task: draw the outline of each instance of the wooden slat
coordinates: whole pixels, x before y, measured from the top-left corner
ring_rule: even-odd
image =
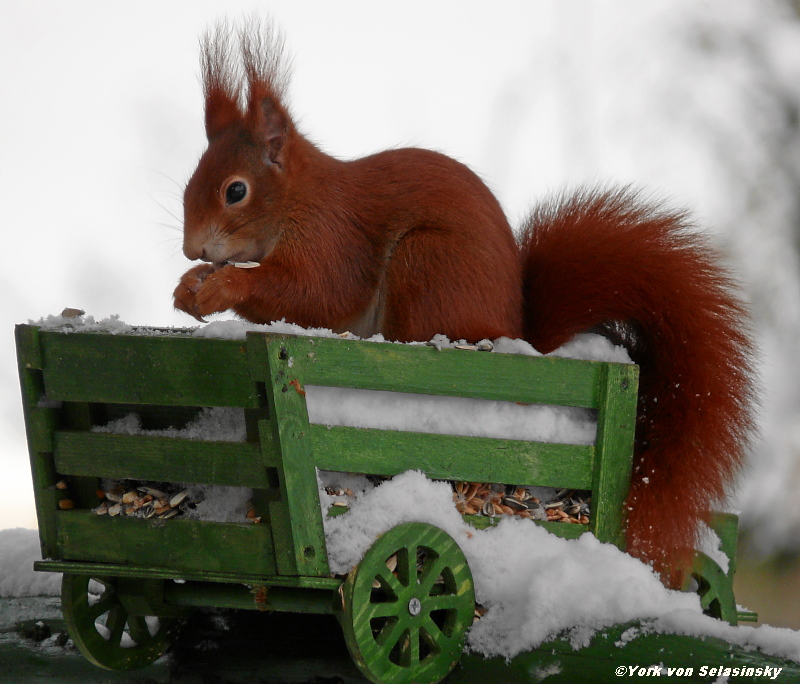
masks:
[[[170,520],[99,516],[83,510],[58,511],[56,519],[58,533],[59,559],[69,561],[84,561],[123,564],[175,571],[271,575],[276,573],[270,528],[266,525],[247,523],[220,523],[183,519]]]
[[[45,394],[41,370],[42,361],[37,327],[19,324],[15,329],[15,335],[19,376],[31,471],[41,550],[43,557],[53,557],[57,547],[54,515],[60,494],[55,488],[57,477],[52,455],[52,436],[57,420],[56,410],[39,406]]]
[[[391,476],[412,469],[422,470],[429,478],[587,489],[592,485],[594,446],[554,444],[474,437],[466,437],[368,429],[310,425],[315,461],[320,469]]]
[[[259,443],[186,440],[168,437],[82,432],[58,431],[55,435],[55,462],[57,471],[64,475],[86,475],[119,479],[147,480],[260,488],[268,488],[270,483]]]
[[[227,406],[258,407],[260,402],[255,384],[250,380],[244,343],[240,341],[195,338],[186,335],[158,336],[115,335],[96,333],[68,334],[41,330],[39,335],[42,345],[42,360],[47,398],[57,400],[120,403],[198,406]]]
[[[596,442],[596,463],[592,486],[592,531],[601,541],[614,543],[624,550],[625,500],[630,486],[637,403],[638,367],[631,365],[608,364],[604,395],[598,417],[598,428]]]
[[[290,378],[291,363],[278,344],[264,344],[264,338],[250,341],[253,354],[261,358],[266,367],[261,366],[265,376],[265,385],[271,411],[270,420],[258,422],[264,439],[271,439],[281,457],[282,467],[278,469],[281,500],[270,502],[270,518],[274,533],[276,557],[279,573],[312,576],[328,575],[329,571],[314,459],[312,451],[305,394],[301,384]]]
[[[336,590],[341,585],[342,579],[327,577],[305,577],[257,574],[244,574],[240,572],[219,572],[176,570],[165,568],[154,568],[128,564],[64,561],[34,561],[34,571],[59,572],[100,577],[106,576],[148,579],[174,579],[190,581],[254,584],[260,584],[285,587]]]
[[[249,333],[250,336],[261,336],[281,342],[292,360],[291,373],[305,384],[334,386],[521,402],[597,408],[599,400],[599,380],[605,364],[583,361],[446,349],[438,350],[431,347],[287,336],[268,336],[261,333]]]

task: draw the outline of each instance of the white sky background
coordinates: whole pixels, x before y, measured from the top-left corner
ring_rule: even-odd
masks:
[[[291,108],[302,131],[332,155],[349,158],[404,144],[430,147],[454,156],[474,168],[497,194],[515,225],[536,199],[565,185],[591,182],[636,183],[695,211],[723,240],[749,282],[759,280],[770,263],[786,275],[763,284],[762,291],[787,298],[788,323],[774,347],[773,367],[792,357],[785,344],[797,330],[796,264],[780,228],[728,232],[730,181],[710,150],[708,130],[688,126],[687,101],[692,112],[711,112],[718,145],[738,146],[740,129],[716,115],[736,116],[737,107],[750,97],[745,65],[697,63],[681,41],[679,28],[694,16],[756,31],[773,27],[760,11],[767,2],[744,0],[695,4],[689,0],[615,1],[506,0],[373,2],[308,0],[234,1],[45,2],[0,0],[0,205],[3,209],[0,334],[0,527],[36,527],[13,348],[13,325],[74,306],[99,318],[118,313],[128,324],[191,325],[194,320],[171,309],[171,291],[188,264],[180,250],[180,194],[204,147],[198,67],[198,37],[215,19],[270,12],[285,34],[294,65],[290,94]],[[796,460],[800,431],[798,427],[752,469],[751,481],[765,481],[767,471],[780,482],[800,481]],[[776,404],[798,404],[797,371],[789,377],[783,369],[781,386],[770,386]],[[785,412],[769,419],[781,429],[794,420]],[[785,57],[800,69],[800,55],[788,46]]]

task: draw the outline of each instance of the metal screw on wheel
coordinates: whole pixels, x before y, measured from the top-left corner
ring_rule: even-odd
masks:
[[[164,653],[170,642],[170,632],[175,620],[135,614],[129,611],[117,589],[119,578],[111,578],[64,574],[62,581],[62,610],[69,634],[76,646],[89,661],[100,667],[112,670],[130,670],[148,665]]]
[[[422,523],[406,523],[389,530],[376,541],[343,584],[343,611],[340,617],[351,656],[363,674],[372,681],[382,684],[404,683],[431,684],[440,681],[451,671],[461,657],[465,632],[472,623],[474,614],[474,590],[472,576],[462,551],[449,535],[437,527]]]

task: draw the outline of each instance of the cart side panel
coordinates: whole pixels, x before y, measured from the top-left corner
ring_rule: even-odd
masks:
[[[271,436],[261,435],[260,424],[269,416],[264,382],[251,379],[244,343],[233,340],[198,340],[185,335],[143,336],[43,331],[34,326],[17,326],[17,339],[21,378],[43,557],[69,561],[150,565],[175,572],[200,570],[268,576],[277,574],[267,503],[277,497],[277,459]],[[265,522],[218,523],[180,519],[168,520],[99,516],[90,511],[98,504],[97,490],[100,478],[190,483],[252,488],[256,512]],[[162,436],[126,435],[91,432],[94,427],[136,411],[147,430],[182,425],[193,418],[202,406],[234,406],[244,408],[248,442],[206,442]],[[59,510],[59,499],[70,497],[69,510]],[[58,480],[66,480],[67,491],[55,488]]]

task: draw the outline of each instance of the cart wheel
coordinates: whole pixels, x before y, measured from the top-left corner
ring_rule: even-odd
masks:
[[[422,523],[406,523],[392,529],[378,538],[343,584],[343,611],[340,619],[351,656],[363,674],[372,681],[387,684],[398,682],[435,683],[444,678],[460,660],[465,632],[472,623],[474,614],[474,592],[472,576],[462,551],[449,535],[437,527]]]
[[[95,665],[112,670],[128,670],[146,666],[163,654],[169,644],[170,631],[176,620],[128,613],[117,592],[118,578],[64,574],[62,582],[62,612],[71,638],[83,655]]]
[[[691,575],[698,585],[695,590],[700,597],[703,612],[708,615],[728,622],[733,625],[738,624],[738,612],[732,587],[732,581],[715,561],[703,552],[695,551],[695,557]]]

